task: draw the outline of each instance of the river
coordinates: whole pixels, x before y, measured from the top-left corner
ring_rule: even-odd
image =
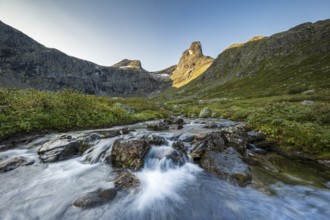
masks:
[[[204,124],[200,121],[187,123],[182,130],[172,130],[153,133],[166,138],[168,144],[158,147],[152,147],[148,153],[143,168],[133,173],[140,179],[140,185],[137,190],[119,193],[115,200],[100,206],[86,209],[74,207],[71,203],[86,193],[101,188],[113,187],[112,179],[119,173],[104,160],[104,152],[111,151],[112,144],[117,137],[103,139],[94,146],[94,150],[86,152],[81,156],[53,163],[42,163],[38,158],[38,150],[42,142],[56,138],[61,134],[52,134],[41,137],[26,145],[21,145],[14,149],[0,152],[0,158],[20,155],[36,160],[33,165],[21,167],[4,173],[0,173],[0,219],[4,220],[15,219],[105,219],[169,220],[202,219],[208,220],[217,219],[309,219],[326,220],[330,219],[330,187],[329,170],[316,164],[290,160],[275,154],[270,154],[270,161],[280,172],[275,172],[255,166],[250,166],[252,171],[252,183],[245,188],[236,186],[205,171],[187,157],[184,166],[178,166],[165,158],[161,160],[155,159],[154,155],[163,151],[172,151],[171,143],[176,139],[188,134],[193,134],[211,130],[203,128]],[[136,130],[120,137],[125,139],[143,134],[150,133],[144,122],[129,126]],[[67,133],[78,136],[90,131],[78,131]]]

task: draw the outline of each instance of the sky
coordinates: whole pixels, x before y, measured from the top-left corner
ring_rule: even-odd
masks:
[[[150,71],[157,71],[178,63],[183,51],[188,48],[193,41],[200,41],[202,45],[204,54],[215,58],[225,49],[232,44],[246,41],[255,36],[267,36],[290,29],[290,28],[305,22],[313,22],[330,18],[330,0],[178,0],[0,0],[0,20],[5,23],[21,31],[40,43],[48,47],[57,49],[69,55],[88,60],[101,65],[110,66],[124,59],[136,59],[141,60],[143,68]]]

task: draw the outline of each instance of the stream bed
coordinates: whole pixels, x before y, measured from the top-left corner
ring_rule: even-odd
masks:
[[[92,150],[88,149],[81,155],[50,163],[41,162],[37,151],[43,143],[66,135],[79,136],[89,133],[98,133],[104,130],[81,131],[41,136],[28,143],[0,152],[0,160],[16,156],[22,156],[35,162],[31,165],[22,166],[7,172],[0,173],[0,220],[19,219],[114,219],[122,220],[173,219],[203,219],[207,220],[220,219],[309,219],[330,220],[330,170],[311,162],[291,160],[274,153],[268,153],[269,161],[277,172],[255,165],[250,165],[252,176],[252,183],[245,187],[241,187],[204,170],[189,157],[186,157],[183,165],[179,165],[170,160],[165,159],[157,159],[157,155],[172,150],[171,143],[181,138],[212,130],[203,126],[210,120],[197,120],[193,122],[188,120],[181,130],[171,129],[164,131],[152,131],[147,129],[146,123],[139,123],[128,127],[135,130],[115,137],[103,138],[94,145]],[[140,182],[138,189],[119,192],[113,201],[97,206],[85,209],[73,206],[74,201],[85,194],[100,188],[109,188],[114,187],[112,180],[117,176],[120,170],[111,166],[106,160],[106,156],[111,150],[112,145],[117,138],[127,139],[151,134],[155,134],[164,138],[167,142],[160,146],[152,146],[148,152],[142,168],[133,172]],[[231,126],[234,122],[218,120],[224,126]]]

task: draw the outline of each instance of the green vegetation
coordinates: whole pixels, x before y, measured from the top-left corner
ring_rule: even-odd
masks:
[[[176,114],[185,114],[189,116],[193,115],[198,116],[200,110],[207,106],[212,110],[213,114],[217,117],[245,122],[249,129],[262,130],[267,136],[268,140],[277,142],[282,150],[286,151],[293,150],[298,150],[313,155],[317,158],[322,159],[330,159],[330,96],[308,95],[301,95],[290,95],[269,97],[237,99],[222,98],[199,101],[195,99],[168,102],[167,105],[173,109]]]
[[[116,125],[120,125],[158,118],[162,118],[167,116],[167,111],[161,109],[159,105],[145,99],[139,98],[126,98],[128,99],[99,97],[90,95],[85,95],[69,90],[65,90],[58,92],[53,92],[39,91],[31,89],[26,90],[8,89],[0,89],[0,138],[16,134],[30,132],[64,131],[71,129],[75,129],[105,127],[110,127]],[[121,103],[133,109],[132,114],[117,103]]]
[[[250,129],[261,130],[266,134],[269,140],[277,142],[283,151],[298,150],[315,156],[320,159],[330,159],[330,71],[329,67],[330,53],[324,53],[315,54],[306,52],[304,57],[293,53],[280,56],[271,56],[258,60],[243,56],[244,52],[254,51],[253,47],[259,42],[249,43],[249,50],[243,48],[241,52],[236,48],[225,51],[216,59],[214,64],[202,75],[206,76],[198,78],[187,85],[178,89],[172,88],[159,95],[157,99],[167,103],[177,114],[198,115],[201,109],[208,107],[214,112],[215,117],[244,121]],[[309,44],[300,44],[296,47],[304,51]],[[312,104],[301,104],[305,100],[311,100]],[[258,44],[264,44],[261,40]],[[251,62],[245,62],[250,58]]]

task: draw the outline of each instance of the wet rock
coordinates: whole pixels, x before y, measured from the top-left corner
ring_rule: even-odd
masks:
[[[181,166],[185,164],[184,153],[181,152],[177,150],[173,149],[169,147],[165,147],[161,148],[153,149],[148,155],[149,158],[161,160],[165,158],[169,161],[163,161],[163,164],[161,164],[160,168],[164,170],[168,169],[169,168],[173,168],[177,166]],[[170,163],[167,162],[170,161]]]
[[[173,142],[172,144],[172,148],[179,151],[180,152],[181,152],[185,153],[186,151],[185,147],[183,142],[179,140],[180,141]]]
[[[79,153],[79,148],[81,144],[81,140],[63,139],[56,139],[45,143],[40,147],[38,151],[39,157],[42,162],[53,162],[68,159],[72,157],[74,155],[78,155]]]
[[[120,174],[113,180],[112,181],[117,188],[122,189],[127,189],[134,188],[140,185],[140,180],[132,173],[128,171],[125,171]]]
[[[203,108],[200,112],[199,115],[200,118],[206,118],[211,116],[212,112],[208,107]]]
[[[147,128],[152,130],[157,131],[168,130],[169,128],[168,124],[166,122],[162,121],[156,121],[158,122],[151,123],[147,125]]]
[[[200,163],[201,167],[213,173],[222,178],[228,179],[232,182],[236,183],[240,186],[245,186],[250,183],[251,183],[252,177],[249,167],[245,164],[241,158],[240,153],[236,152],[234,148],[230,147],[222,152],[211,151],[207,151],[202,157]]]
[[[45,143],[39,148],[38,152],[40,160],[45,163],[58,161],[68,159],[73,157],[71,156],[79,155],[83,154],[83,152],[97,143],[101,137],[97,134],[89,134],[83,137],[74,138],[70,135],[63,135],[56,139],[49,141]]]
[[[98,143],[101,138],[101,136],[97,134],[91,134],[84,137],[78,138],[78,140],[80,143],[79,151],[78,154],[81,155],[88,149]]]
[[[127,128],[123,128],[121,129],[105,130],[97,131],[98,134],[102,135],[102,138],[110,138],[118,136],[125,134],[127,134],[132,131],[134,130]]]
[[[169,125],[172,124],[183,125],[184,123],[184,121],[182,117],[170,117],[172,118],[164,119],[164,122]]]
[[[172,148],[179,152],[181,156],[182,155],[186,157],[186,158],[188,157],[187,152],[187,148],[184,143],[180,140],[177,141],[172,143]]]
[[[156,135],[152,134],[148,136],[147,135],[146,141],[151,145],[155,145],[159,146],[162,145],[166,145],[167,143],[166,139],[163,137]]]
[[[226,127],[221,129],[222,135],[226,142],[226,145],[233,147],[242,155],[244,155],[248,141],[248,138],[247,133],[244,127],[244,125],[240,124],[236,126]]]
[[[219,128],[232,127],[230,126],[235,126],[239,125],[239,123],[234,121],[219,121],[218,123],[217,121],[217,125]]]
[[[247,132],[248,140],[251,144],[252,143],[259,141],[263,141],[266,140],[266,136],[261,132],[257,131],[249,131],[250,132]]]
[[[166,158],[169,160],[171,160],[173,164],[177,166],[181,166],[185,164],[185,160],[183,154],[178,152],[178,151],[175,150],[170,153],[171,154],[166,155]]]
[[[6,172],[17,168],[21,166],[23,166],[32,165],[35,161],[32,159],[21,156],[16,156],[18,157],[13,157],[5,159],[0,161],[0,173],[2,172]]]
[[[116,188],[104,189],[98,188],[100,189],[94,190],[96,191],[89,192],[85,195],[76,200],[73,204],[75,207],[84,208],[89,208],[93,207],[98,206],[111,201],[115,199],[118,190]]]
[[[271,163],[266,155],[262,155],[257,153],[250,150],[248,150],[247,153],[246,161],[250,164],[255,165],[257,165],[267,170],[274,172],[278,172],[278,169]]]
[[[183,129],[183,125],[177,125],[177,128],[175,129],[179,130]]]
[[[215,132],[206,133],[202,133],[196,136],[195,139],[196,139],[193,143],[192,150],[191,148],[190,154],[194,159],[198,159],[207,151],[222,151],[226,148],[224,139],[221,137],[222,133],[219,131],[213,131]]]
[[[123,140],[118,139],[113,144],[111,153],[107,160],[109,162],[111,162],[114,167],[125,168],[130,168],[134,170],[137,170],[142,167],[144,163],[144,159],[147,153],[150,148],[150,144],[147,141],[139,139]]]
[[[267,151],[266,150],[261,148],[257,148],[254,144],[250,143],[247,145],[247,149],[252,152],[260,154],[267,154]]]
[[[184,142],[189,142],[189,143],[193,141],[195,138],[195,136],[194,135],[184,134],[180,136],[180,140]]]
[[[274,148],[276,144],[275,142],[263,141],[258,141],[260,142],[255,142],[254,145],[256,148],[261,148],[267,150]]]

